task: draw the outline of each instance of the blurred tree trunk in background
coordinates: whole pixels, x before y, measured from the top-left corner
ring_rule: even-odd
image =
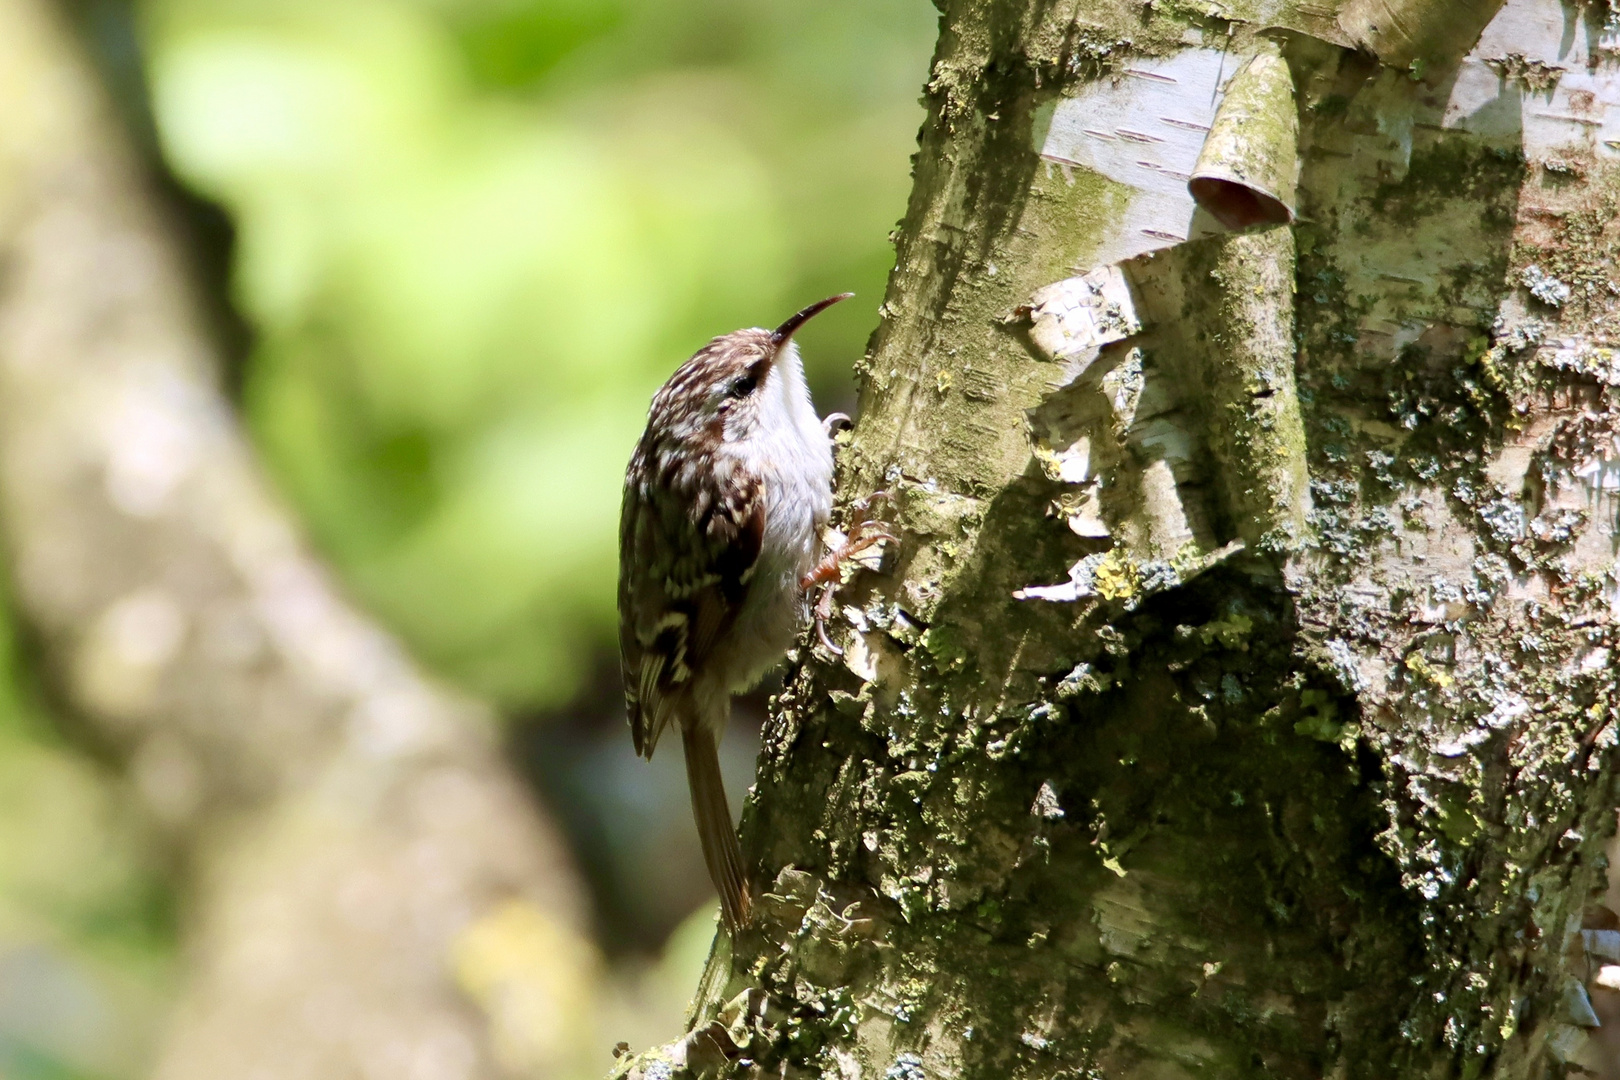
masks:
[[[187,876],[182,935],[187,960],[179,1007],[155,1068],[164,1080],[490,1077],[595,1072],[606,1050],[581,1040],[597,974],[575,875],[560,839],[501,760],[489,711],[428,682],[390,639],[347,604],[309,553],[260,474],[218,386],[213,350],[178,255],[95,79],[44,0],[0,0],[0,516],[20,606],[53,685],[88,737],[124,762],[140,804],[160,823]]]
[[[1620,19],[1600,6],[1547,1],[1230,4],[939,0],[943,16],[910,206],[881,324],[862,370],[862,418],[840,457],[844,497],[884,490],[902,541],[882,566],[845,582],[832,629],[842,657],[804,643],[773,713],[742,833],[759,896],[753,925],[711,958],[690,1036],[621,1067],[646,1078],[730,1059],[741,1074],[918,1080],[924,1077],[1550,1076],[1597,1059],[1590,981],[1620,956],[1614,916],[1597,904],[1613,820],[1615,534],[1620,442],[1615,335],[1620,323]]]

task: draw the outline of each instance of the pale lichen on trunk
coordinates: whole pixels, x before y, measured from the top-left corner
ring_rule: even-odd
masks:
[[[1620,28],[1597,9],[1536,0],[1494,4],[1209,4],[955,2],[944,7],[913,193],[882,322],[863,366],[862,418],[840,460],[847,495],[887,489],[902,541],[880,572],[859,572],[840,592],[835,655],[804,645],[772,714],[743,841],[762,895],[756,922],[711,960],[689,1039],[621,1067],[651,1077],[684,1058],[694,1071],[863,1077],[1556,1075],[1584,1053],[1583,909],[1604,878],[1603,843],[1612,829],[1616,501],[1620,480],[1616,179],[1620,164]],[[1232,83],[1267,57],[1287,64],[1297,112],[1268,122],[1261,90],[1242,100],[1252,138],[1298,141],[1298,198],[1236,167],[1213,176],[1253,186],[1273,225],[1234,235],[1193,204],[1186,181],[1230,150],[1199,157]]]

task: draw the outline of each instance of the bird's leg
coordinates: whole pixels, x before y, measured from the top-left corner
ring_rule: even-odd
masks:
[[[842,656],[843,650],[831,641],[826,629],[826,625],[832,614],[832,601],[836,591],[833,584],[829,582],[821,586],[814,610],[814,624],[818,639],[825,648],[835,656]]]
[[[884,489],[853,503],[855,515],[848,535],[808,573],[801,578],[800,587],[806,591],[819,588],[820,592],[814,610],[815,627],[818,639],[833,655],[842,655],[843,650],[832,643],[826,632],[826,624],[832,614],[832,604],[844,564],[883,542],[899,543],[899,537],[890,532],[884,523],[871,520],[868,515],[874,502],[891,498],[890,493]]]
[[[868,516],[874,503],[892,498],[888,490],[881,490],[853,503],[854,517],[850,530],[843,542],[831,551],[808,573],[801,578],[800,587],[806,590],[819,585],[828,585],[838,580],[843,564],[881,542],[898,542],[899,538],[890,532],[886,524],[871,520]]]

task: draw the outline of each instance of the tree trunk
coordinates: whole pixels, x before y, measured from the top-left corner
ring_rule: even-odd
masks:
[[[1614,917],[1596,906],[1613,818],[1615,548],[1620,314],[1620,16],[1554,0],[1471,3],[1215,4],[944,0],[915,180],[883,317],[861,371],[862,418],[839,458],[844,497],[887,491],[878,508],[902,537],[880,568],[856,571],[837,595],[833,654],[804,639],[773,712],[742,836],[759,898],[754,924],[711,958],[689,1037],[621,1067],[645,1077],[730,1063],[741,1074],[861,1077],[1544,1076],[1590,1059],[1588,980],[1620,952]]]
[[[335,589],[266,485],[218,387],[214,355],[174,246],[89,70],[44,0],[0,0],[0,521],[15,573],[17,602],[34,630],[46,669],[88,737],[126,762],[140,803],[165,830],[191,885],[185,899],[186,984],[154,1072],[165,1080],[385,1078],[443,1080],[592,1071],[606,1048],[586,1043],[596,958],[584,937],[581,890],[559,837],[500,758],[490,711],[434,685]]]

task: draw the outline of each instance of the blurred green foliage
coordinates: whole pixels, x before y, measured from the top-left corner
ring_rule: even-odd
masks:
[[[656,385],[711,335],[745,325],[773,324],[799,305],[845,288],[859,293],[801,335],[823,412],[836,406],[875,316],[891,254],[887,233],[902,212],[935,13],[924,0],[249,0],[144,0],[141,9],[158,130],[169,162],[187,183],[227,208],[238,228],[233,297],[258,331],[245,382],[245,407],[277,479],[355,590],[442,671],[510,705],[545,707],[568,698],[613,641],[617,519],[622,470]]]
[[[926,0],[221,0],[136,0],[155,119],[170,168],[229,213],[237,231],[232,297],[257,331],[244,382],[244,406],[277,481],[356,591],[444,672],[515,707],[548,707],[568,698],[612,644],[617,511],[622,470],[653,390],[685,356],[716,332],[777,321],[803,303],[846,288],[859,292],[800,335],[823,412],[849,403],[848,369],[874,322],[891,253],[886,234],[902,211],[935,12]],[[177,973],[174,896],[159,844],[145,834],[118,772],[64,739],[36,703],[0,596],[0,1080],[134,1077],[145,1074]],[[712,910],[691,916],[652,966],[632,958],[602,989],[603,1028],[649,1041],[669,1036],[712,935]],[[133,97],[136,63],[122,3],[73,0],[110,83]],[[684,820],[679,765],[665,760],[668,812],[610,805],[616,821]],[[648,779],[610,783],[614,758],[582,751],[564,759],[601,787],[647,795]]]
[[[0,596],[0,1076],[10,1080],[72,1080],[140,1075],[169,995],[173,958],[172,898],[153,852],[113,775],[65,745],[29,697],[15,658],[8,613]]]

